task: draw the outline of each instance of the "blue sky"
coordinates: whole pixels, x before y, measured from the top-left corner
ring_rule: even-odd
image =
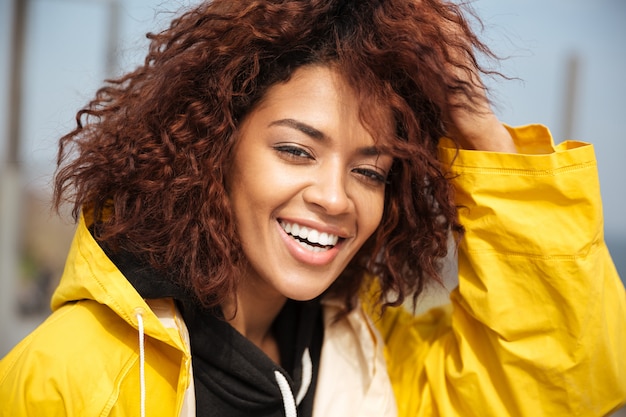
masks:
[[[605,213],[607,234],[626,241],[626,191],[623,165],[626,161],[626,138],[621,127],[626,117],[626,82],[623,75],[626,71],[626,2],[622,0],[478,0],[472,3],[486,26],[482,37],[499,55],[510,57],[499,64],[501,71],[520,80],[489,80],[497,106],[496,110],[502,120],[510,124],[543,123],[550,127],[557,139],[561,141],[566,62],[571,53],[580,56],[579,100],[575,112],[573,137],[594,143],[598,159]],[[105,76],[105,51],[107,28],[107,0],[30,0],[27,59],[25,71],[22,158],[28,186],[46,186],[52,173],[57,138],[72,127],[75,111],[89,100]],[[194,2],[181,0],[123,0],[122,5],[120,60],[120,70],[130,69],[142,60],[147,43],[143,34],[164,27],[178,8]],[[10,33],[11,0],[0,0],[0,91],[4,93],[0,97],[0,157],[4,162],[6,137],[9,41]],[[626,259],[626,253],[614,253],[614,258]]]

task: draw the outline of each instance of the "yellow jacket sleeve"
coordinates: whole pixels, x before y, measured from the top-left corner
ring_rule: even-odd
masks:
[[[467,230],[458,250],[459,286],[451,293],[451,306],[433,310],[421,317],[413,317],[402,309],[388,309],[378,324],[386,343],[389,372],[398,402],[400,416],[533,416],[603,416],[618,408],[626,400],[626,294],[604,242],[601,200],[593,146],[579,142],[566,142],[554,147],[549,132],[540,125],[510,129],[520,153],[516,154],[456,150],[443,144],[440,150],[442,161],[452,164],[460,218]]]

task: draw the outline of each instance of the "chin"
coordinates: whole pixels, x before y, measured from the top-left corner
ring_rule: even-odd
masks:
[[[290,288],[283,288],[281,292],[286,298],[291,299],[297,301],[309,301],[316,298],[322,294],[330,287],[332,283],[326,286],[316,286],[312,288],[305,285],[298,285],[290,286]]]

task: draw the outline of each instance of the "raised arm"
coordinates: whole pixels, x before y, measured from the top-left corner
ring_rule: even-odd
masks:
[[[451,294],[452,307],[434,310],[421,317],[411,317],[404,309],[388,309],[378,325],[386,341],[390,373],[398,401],[400,416],[605,416],[626,403],[626,294],[604,241],[602,209],[595,156],[592,145],[579,142],[564,142],[556,147],[548,130],[541,126],[528,126],[514,129],[504,126],[491,111],[478,78],[471,78],[478,99],[467,103],[465,96],[452,97],[456,105],[448,120],[448,132],[463,148],[457,152],[450,140],[442,139],[441,160],[449,165],[456,191],[460,220],[467,230],[458,250],[459,286]]]

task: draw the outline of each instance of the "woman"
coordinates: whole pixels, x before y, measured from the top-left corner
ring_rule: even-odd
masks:
[[[555,148],[547,131],[539,125],[514,129],[503,126],[491,112],[478,76],[474,50],[490,53],[469,28],[458,6],[438,1],[217,1],[200,5],[174,21],[169,29],[154,36],[144,66],[106,85],[77,117],[77,128],[61,139],[55,194],[56,205],[69,199],[79,225],[61,282],[52,299],[53,315],[1,361],[0,372],[2,415],[325,416],[606,415],[626,400],[626,362],[624,358],[626,297],[603,240],[601,212],[593,152],[590,145],[569,141]],[[450,233],[459,239],[459,288],[452,293],[452,305],[415,318],[402,306],[406,299],[415,301],[426,283],[438,280]]]

